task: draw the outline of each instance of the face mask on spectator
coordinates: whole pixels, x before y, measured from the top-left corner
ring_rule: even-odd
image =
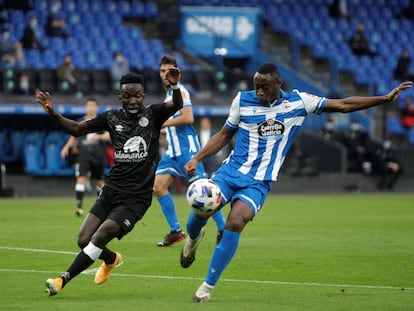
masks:
[[[23,90],[27,90],[29,89],[29,85],[28,81],[22,81],[20,84],[20,88]]]
[[[2,37],[4,40],[8,40],[10,37],[10,32],[9,31],[5,31],[4,33],[3,31]]]
[[[122,55],[118,55],[117,57],[116,55],[116,62],[120,64],[123,62],[123,56]]]
[[[38,19],[32,19],[30,22],[30,27],[33,29],[37,28],[38,23],[37,20]]]

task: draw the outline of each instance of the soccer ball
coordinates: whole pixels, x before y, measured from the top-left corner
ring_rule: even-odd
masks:
[[[212,180],[208,179],[198,179],[189,186],[187,190],[186,197],[189,204],[196,212],[204,214],[209,212],[213,210],[219,206],[221,202],[221,190]]]

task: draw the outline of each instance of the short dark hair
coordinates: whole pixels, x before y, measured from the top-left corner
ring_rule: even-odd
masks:
[[[257,70],[258,73],[261,74],[271,74],[273,77],[280,78],[280,73],[278,68],[275,64],[271,63],[263,63]]]
[[[171,55],[167,55],[166,53],[161,59],[159,63],[159,67],[160,66],[164,64],[171,64],[175,66],[176,67],[178,66],[176,57]]]
[[[97,99],[93,97],[88,97],[90,98],[87,98],[86,102],[92,101],[93,102],[97,103]]]
[[[122,76],[120,81],[120,85],[136,83],[144,85],[144,80],[142,76],[142,75],[134,73],[129,73]]]

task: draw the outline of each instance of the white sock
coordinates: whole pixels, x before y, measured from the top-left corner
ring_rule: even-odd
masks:
[[[89,243],[83,250],[83,252],[87,255],[94,261],[96,261],[102,253],[103,249],[100,248],[96,246],[91,242],[89,242]]]

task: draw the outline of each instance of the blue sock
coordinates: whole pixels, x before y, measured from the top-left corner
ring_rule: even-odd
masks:
[[[175,207],[174,201],[172,195],[169,193],[165,195],[158,198],[158,200],[161,206],[161,208],[166,219],[170,227],[170,230],[173,231],[180,229],[180,226],[176,212]]]
[[[201,229],[207,223],[208,219],[202,219],[198,217],[195,215],[193,210],[191,209],[187,223],[187,233],[191,239],[194,239],[198,237]]]
[[[224,229],[225,224],[225,220],[223,214],[221,210],[218,211],[212,215],[212,217],[216,223],[218,231],[223,231]]]
[[[216,247],[211,260],[206,280],[206,283],[213,286],[216,284],[222,273],[232,259],[238,247],[240,237],[240,233],[234,232],[228,230],[224,230],[223,236],[221,242]]]

